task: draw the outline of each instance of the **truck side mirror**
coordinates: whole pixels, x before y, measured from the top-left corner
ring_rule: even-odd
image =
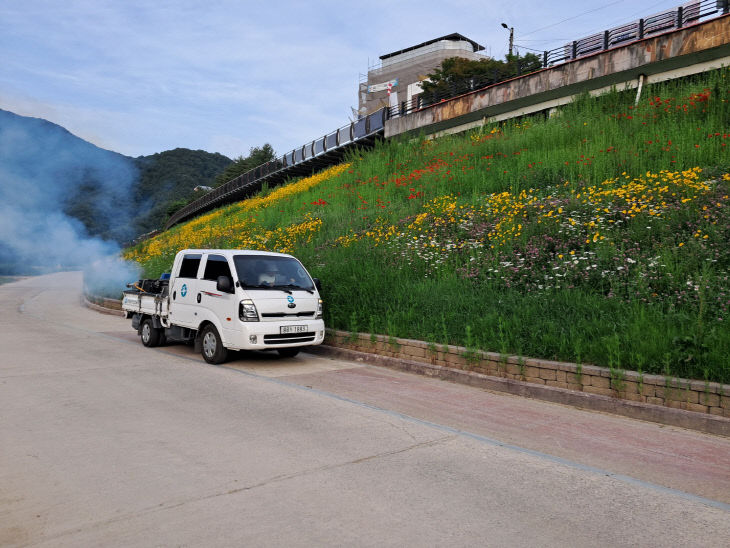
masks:
[[[232,282],[230,278],[226,276],[218,276],[217,281],[216,289],[222,292],[229,293],[233,292]]]
[[[322,289],[322,285],[320,280],[318,279],[320,278],[313,278],[313,280],[314,284],[318,291],[321,291]]]

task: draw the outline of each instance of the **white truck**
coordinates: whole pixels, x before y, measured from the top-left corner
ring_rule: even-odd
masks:
[[[139,280],[124,291],[122,307],[126,318],[130,318],[144,345],[150,347],[158,346],[170,340],[192,342],[208,363],[219,364],[225,361],[229,350],[277,350],[282,357],[293,357],[303,346],[322,344],[325,330],[319,280],[312,278],[302,264],[291,255],[261,251],[208,249],[202,250],[188,249],[177,253],[169,279],[164,275],[158,280]]]

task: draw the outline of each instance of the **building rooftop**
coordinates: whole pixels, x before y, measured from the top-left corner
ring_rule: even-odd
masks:
[[[486,49],[483,46],[472,40],[458,33],[453,33],[448,35],[433,39],[414,46],[393,52],[380,56],[380,60],[384,60],[431,44],[444,40],[455,41],[465,41],[470,43],[473,47],[475,52]]]

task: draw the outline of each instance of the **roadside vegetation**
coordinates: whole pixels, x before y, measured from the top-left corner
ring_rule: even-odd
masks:
[[[730,144],[730,71],[726,69],[698,77],[645,88],[639,105],[634,105],[635,92],[613,92],[599,98],[583,97],[547,118],[537,117],[486,125],[468,134],[432,140],[418,139],[384,142],[374,150],[352,156],[348,162],[198,218],[125,251],[125,258],[140,262],[149,277],[169,270],[174,253],[185,247],[237,247],[292,252],[323,282],[327,324],[331,327],[459,345],[483,350],[730,383]]]

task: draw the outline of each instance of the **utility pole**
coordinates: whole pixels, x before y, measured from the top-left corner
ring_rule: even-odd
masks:
[[[511,57],[513,52],[514,34],[514,28],[512,27],[508,27],[507,23],[502,23],[501,26],[506,29],[510,31],[509,42],[509,56]]]

